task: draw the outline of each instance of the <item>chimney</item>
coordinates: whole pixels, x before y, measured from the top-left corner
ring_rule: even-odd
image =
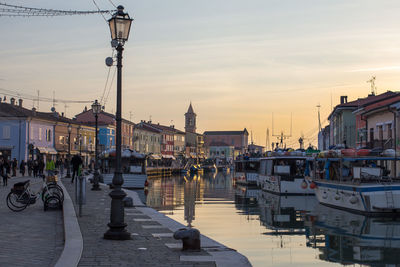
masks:
[[[22,107],[23,100],[21,99],[18,100],[19,103],[19,107]]]
[[[11,105],[15,105],[15,98],[11,98],[10,101]]]
[[[61,116],[64,117],[64,112],[63,113],[62,111]]]
[[[32,108],[33,116],[36,116],[36,108],[34,107]]]
[[[340,104],[344,104],[347,103],[347,96],[341,96],[340,99]]]
[[[85,113],[87,110],[87,106],[85,106],[84,111]]]

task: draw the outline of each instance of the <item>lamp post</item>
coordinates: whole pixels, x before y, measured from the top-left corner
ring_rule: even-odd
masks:
[[[71,161],[70,157],[71,153],[70,154],[71,145],[71,141],[70,143],[71,138],[72,126],[70,123],[67,128],[68,132],[68,160],[67,173],[66,178],[71,178],[70,167],[70,161]]]
[[[77,142],[78,140],[79,152],[80,157],[81,155],[81,140],[82,136],[81,133],[82,127],[79,125],[77,129],[77,135],[78,139]]]
[[[98,115],[101,111],[101,107],[100,103],[96,100],[95,101],[92,105],[92,111],[95,117],[95,163],[94,168],[93,185],[91,190],[96,191],[97,191],[101,190],[99,186],[99,182],[98,161]]]
[[[108,224],[109,229],[104,235],[104,239],[119,240],[126,240],[131,239],[131,234],[125,229],[127,225],[124,221],[124,213],[123,198],[127,195],[121,188],[123,181],[121,166],[121,102],[122,66],[122,55],[124,43],[128,40],[130,28],[133,19],[130,18],[128,14],[124,12],[123,6],[119,5],[117,8],[117,12],[108,20],[111,34],[112,41],[111,43],[113,47],[116,47],[117,53],[117,96],[116,119],[116,160],[114,176],[112,182],[115,188],[109,194],[112,199],[111,203],[110,220]]]

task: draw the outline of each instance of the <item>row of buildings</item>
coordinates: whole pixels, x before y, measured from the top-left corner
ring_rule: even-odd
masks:
[[[320,150],[326,150],[333,147],[366,148],[375,149],[387,149],[389,148],[397,150],[399,147],[399,141],[400,133],[399,128],[400,92],[388,91],[379,95],[371,94],[364,98],[360,98],[356,100],[348,102],[347,96],[341,96],[340,100],[340,104],[335,107],[328,117],[329,124],[319,132],[318,141],[318,146]]]
[[[28,109],[23,106],[23,100],[19,98],[18,102],[12,97],[9,102],[2,101],[0,97],[0,156],[8,158],[15,158],[20,161],[38,157],[51,157],[55,159],[65,159],[68,154],[81,154],[86,165],[94,158],[95,146],[95,116],[92,110],[86,108],[80,113],[75,115],[73,119],[65,117],[63,113],[58,113],[54,108],[49,112],[40,112],[34,108]],[[185,115],[185,130],[181,131],[172,125],[167,126],[143,120],[137,123],[122,118],[122,149],[128,149],[145,154],[150,158],[157,160],[165,159],[192,158],[221,157],[232,160],[239,154],[247,153],[248,145],[248,133],[246,129],[242,131],[207,131],[202,134],[196,132],[196,116],[191,103]],[[101,111],[98,115],[98,134],[99,152],[115,149],[116,119],[114,114]]]

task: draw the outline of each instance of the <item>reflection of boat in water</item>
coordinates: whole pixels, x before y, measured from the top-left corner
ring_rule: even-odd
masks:
[[[258,182],[262,189],[269,192],[277,194],[294,195],[314,194],[314,190],[310,188],[309,182],[305,181],[305,175],[308,170],[307,159],[311,159],[304,156],[278,156],[274,157],[261,158],[260,162],[259,181]]]
[[[369,217],[359,214],[354,214],[349,212],[328,207],[321,205],[317,205],[313,212],[307,218],[307,224],[310,235],[308,245],[319,249],[320,253],[319,257],[323,260],[345,264],[363,264],[377,266],[387,266],[391,264],[395,265],[400,263],[399,252],[400,254],[400,220],[394,218],[384,217]]]
[[[246,198],[254,198],[256,199],[260,191],[260,189],[254,187],[250,187],[242,185],[237,185],[235,189],[235,195],[237,195]]]
[[[260,209],[260,219],[264,226],[274,231],[265,234],[280,235],[290,235],[303,234],[305,233],[304,226],[304,217],[306,213],[312,211],[318,203],[315,196],[281,196],[260,190],[258,197],[258,202]]]

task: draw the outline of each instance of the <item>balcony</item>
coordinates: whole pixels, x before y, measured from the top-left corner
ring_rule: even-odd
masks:
[[[367,143],[367,147],[370,149],[379,148],[385,149],[394,148],[393,139],[388,139],[378,140],[376,139]]]

